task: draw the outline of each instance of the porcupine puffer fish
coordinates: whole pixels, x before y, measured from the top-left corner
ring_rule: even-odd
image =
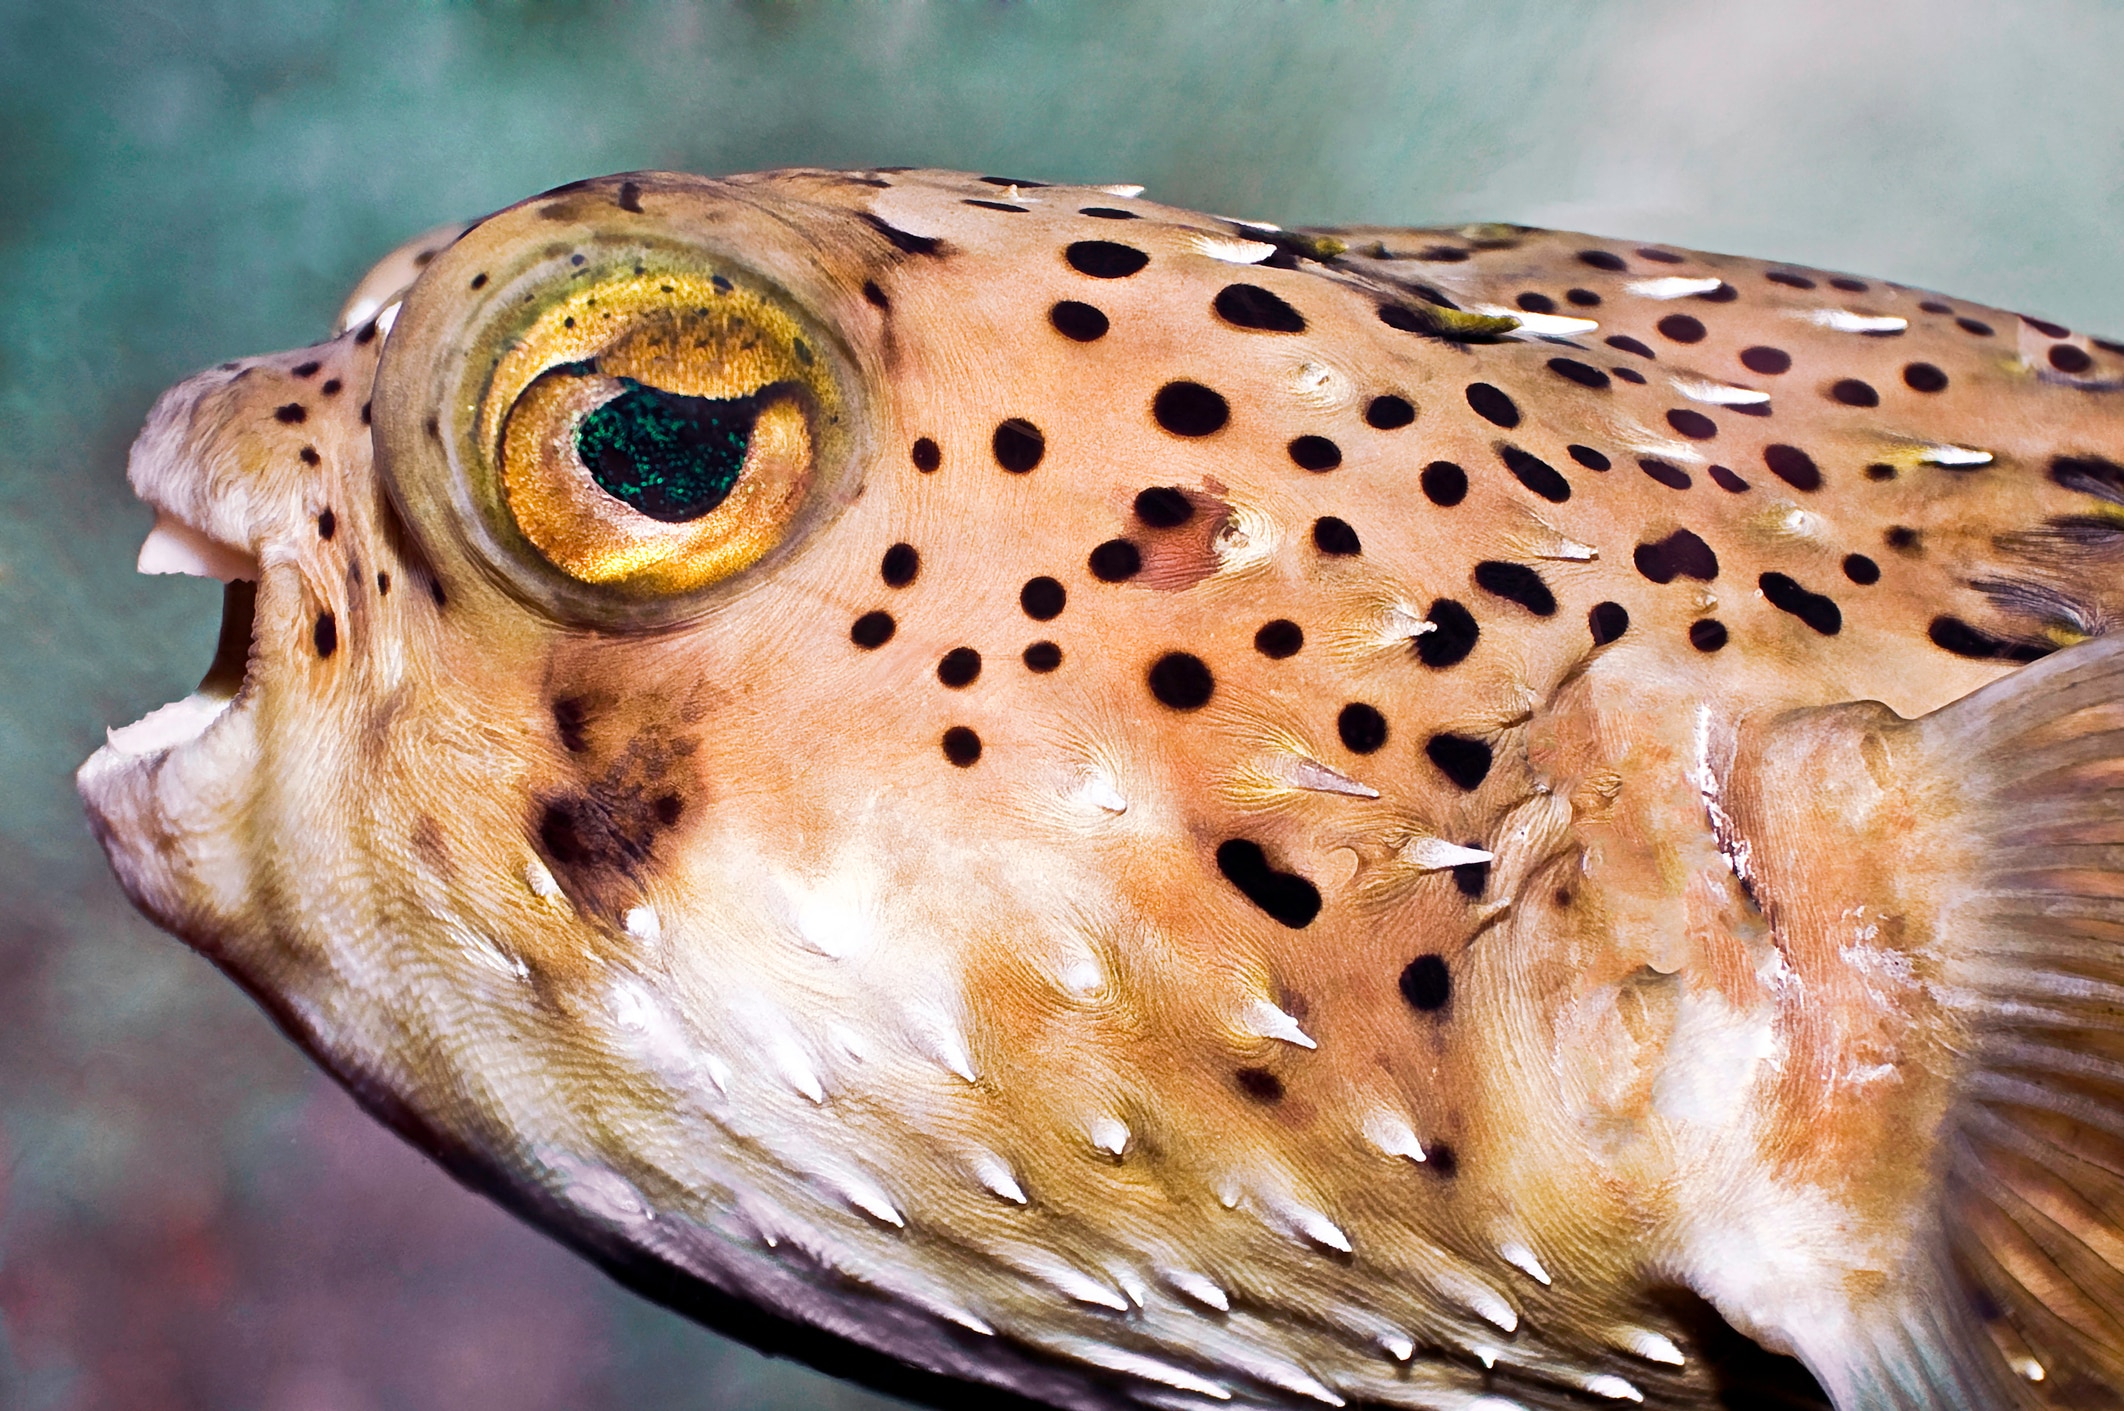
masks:
[[[2124,346],[1897,284],[1518,226],[1282,232],[1095,189],[942,173],[795,171],[720,180],[642,172],[553,190],[385,262],[330,341],[201,373],[160,399],[129,469],[157,518],[142,565],[229,579],[222,649],[200,692],[113,733],[79,775],[96,831],[135,902],[229,973],[370,1109],[467,1180],[659,1296],[1062,1407],[1720,1405],[1730,1377],[1685,1307],[1803,1362],[1839,1408],[2124,1406],[2124,646]]]

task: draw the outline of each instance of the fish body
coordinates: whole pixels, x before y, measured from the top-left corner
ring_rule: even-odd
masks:
[[[117,731],[80,774],[96,831],[135,902],[226,970],[369,1107],[458,1173],[645,1288],[727,1318],[748,1307],[937,1374],[1061,1405],[1718,1406],[1735,1376],[1696,1307],[1808,1367],[1837,1406],[2116,1406],[2124,1396],[2114,770],[2124,486],[2124,350],[2055,325],[1870,279],[1517,226],[1290,232],[1156,205],[1135,193],[938,173],[792,171],[722,180],[646,172],[568,186],[399,251],[354,296],[339,335],[310,349],[225,364],[166,393],[133,451],[132,484],[158,513],[142,566],[230,581],[222,653],[200,692]]]

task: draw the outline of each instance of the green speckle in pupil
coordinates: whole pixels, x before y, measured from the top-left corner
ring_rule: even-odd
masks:
[[[714,399],[674,394],[622,377],[623,392],[588,413],[578,426],[574,442],[581,461],[601,488],[644,515],[663,522],[685,522],[709,513],[725,499],[741,473],[759,407],[754,398]]]

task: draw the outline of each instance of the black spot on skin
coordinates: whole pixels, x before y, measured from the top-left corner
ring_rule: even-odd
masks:
[[[1807,590],[1795,580],[1782,573],[1766,572],[1759,577],[1759,586],[1765,597],[1774,606],[1785,612],[1798,617],[1820,635],[1834,635],[1841,631],[1842,615],[1837,604],[1828,597]]]
[[[1789,287],[1806,290],[1810,290],[1818,287],[1813,279],[1801,275],[1780,271],[1768,271],[1765,277],[1770,282]]]
[[[1462,661],[1472,652],[1479,638],[1479,627],[1471,613],[1457,600],[1442,598],[1433,601],[1425,614],[1433,630],[1417,635],[1414,639],[1417,655],[1424,664],[1435,669],[1449,667]]]
[[[1934,644],[1958,656],[1975,659],[2000,659],[2027,662],[2046,655],[2053,649],[2043,645],[2012,642],[1992,636],[1953,616],[1941,615],[1934,618],[1928,627],[1928,636]]]
[[[1140,571],[1142,565],[1141,554],[1136,545],[1126,539],[1113,539],[1096,546],[1087,558],[1088,567],[1095,578],[1102,582],[1113,583],[1127,581]]]
[[[1386,430],[1397,429],[1413,422],[1416,410],[1409,401],[1397,395],[1387,394],[1374,397],[1368,404],[1364,413],[1365,423],[1375,429]]]
[[[1199,657],[1183,652],[1169,652],[1158,658],[1147,671],[1146,680],[1153,697],[1168,708],[1184,711],[1198,710],[1212,698],[1215,685],[1210,669]]]
[[[336,530],[336,516],[330,508],[326,508],[319,513],[316,521],[317,529],[320,539],[327,541],[333,540]]]
[[[866,212],[861,214],[861,219],[884,238],[897,250],[903,254],[921,256],[939,255],[944,243],[938,238],[917,235],[898,228],[874,214]]]
[[[1486,889],[1491,866],[1489,861],[1464,863],[1451,869],[1456,888],[1465,897],[1471,900],[1481,899]],[[1462,845],[1472,848],[1481,848],[1479,841],[1470,841]]]
[[[1748,482],[1730,469],[1722,465],[1714,464],[1709,467],[1707,472],[1714,483],[1727,492],[1736,494],[1746,492],[1749,488]]]
[[[1603,646],[1620,638],[1629,628],[1629,616],[1627,610],[1620,604],[1610,601],[1605,601],[1595,605],[1589,610],[1588,619],[1590,633],[1595,646]]]
[[[1715,619],[1705,618],[1693,622],[1687,632],[1691,645],[1701,652],[1710,653],[1720,650],[1728,642],[1728,633],[1724,625]]]
[[[1053,305],[1049,313],[1049,321],[1056,330],[1071,340],[1082,343],[1094,342],[1109,332],[1110,324],[1106,315],[1094,306],[1080,301],[1064,300]]]
[[[333,378],[325,381],[320,387],[321,394],[327,396],[336,395],[342,388],[342,384],[339,379]]]
[[[1562,503],[1571,497],[1570,483],[1548,463],[1517,447],[1505,444],[1498,447],[1500,457],[1522,485],[1552,503]]]
[[[1257,651],[1272,659],[1280,660],[1289,658],[1302,649],[1304,641],[1303,631],[1298,624],[1287,619],[1275,619],[1263,625],[1255,634],[1254,643]]]
[[[1520,425],[1521,415],[1516,405],[1506,393],[1489,383],[1477,382],[1467,386],[1465,393],[1468,404],[1477,414],[1493,424],[1505,429],[1511,429]]]
[[[1065,250],[1065,259],[1070,266],[1080,273],[1100,279],[1117,279],[1131,276],[1143,269],[1149,261],[1149,255],[1125,244],[1101,240],[1085,240],[1071,243]]]
[[[1339,736],[1345,748],[1356,754],[1371,754],[1385,745],[1388,735],[1388,726],[1384,717],[1376,708],[1364,703],[1351,703],[1344,706],[1338,715],[1337,726]]]
[[[2070,375],[2084,374],[2093,366],[2093,359],[2085,350],[2071,344],[2061,343],[2053,345],[2048,351],[2047,359],[2052,367]]]
[[[1834,383],[1829,390],[1830,397],[1835,401],[1844,405],[1860,408],[1870,408],[1879,406],[1879,395],[1873,387],[1859,379],[1845,378]]]
[[[1640,257],[1660,263],[1677,264],[1685,262],[1685,257],[1672,252],[1650,247],[1639,247],[1636,252]]]
[[[552,714],[558,738],[565,749],[571,753],[584,753],[588,748],[587,730],[589,715],[587,703],[578,697],[562,697],[552,703]]]
[[[1537,292],[1527,291],[1518,295],[1515,301],[1517,307],[1524,311],[1540,314],[1552,314],[1556,307],[1554,300]]]
[[[1137,213],[1123,209],[1107,207],[1088,207],[1079,209],[1079,214],[1094,218],[1114,220],[1131,220],[1140,218]]]
[[[1581,386],[1596,389],[1608,389],[1612,384],[1608,374],[1590,365],[1570,358],[1556,357],[1548,360],[1547,367],[1553,372]]]
[[[1441,245],[1432,245],[1417,253],[1414,258],[1423,262],[1457,263],[1466,261],[1471,258],[1471,251],[1460,247]]]
[[[1678,529],[1661,540],[1639,544],[1634,551],[1633,560],[1638,571],[1651,582],[1663,585],[1683,576],[1708,583],[1717,577],[1719,566],[1715,553],[1701,537],[1685,529]]]
[[[1669,340],[1684,344],[1692,344],[1702,341],[1706,334],[1705,326],[1695,317],[1684,314],[1671,314],[1659,320],[1656,326],[1659,332]]]
[[[984,175],[977,178],[982,184],[1001,187],[1012,187],[1024,189],[1045,189],[1049,184],[1041,181],[988,175]]]
[[[1866,480],[1876,482],[1892,481],[1897,478],[1898,472],[1894,465],[1886,463],[1870,463],[1863,468],[1862,473]]]
[[[1029,208],[1008,203],[976,198],[963,200],[962,204],[985,209],[1009,213],[1026,213]]]
[[[2064,338],[2070,336],[2070,330],[2063,325],[2024,314],[2020,316],[2023,323],[2051,338]]]
[[[1655,458],[1640,458],[1638,464],[1648,476],[1673,489],[1684,490],[1692,488],[1694,480],[1684,469],[1669,462]]]
[[[1878,582],[1882,573],[1875,560],[1863,554],[1853,553],[1847,555],[1842,562],[1843,571],[1850,581],[1863,586],[1869,586]]]
[[[962,726],[953,726],[944,732],[941,742],[942,750],[946,759],[953,765],[960,768],[970,767],[980,759],[983,747],[980,738],[972,729]]]
[[[1029,421],[1013,417],[1001,422],[992,436],[992,452],[998,464],[1006,471],[1016,474],[1026,473],[1037,467],[1044,455],[1045,446],[1043,433]]]
[[[384,571],[379,571],[375,577],[376,586],[379,596],[389,596],[392,581],[390,574]]]
[[[1864,292],[1868,290],[1868,284],[1864,281],[1849,277],[1832,277],[1828,282],[1832,288],[1848,292]]]
[[[1685,437],[1695,440],[1706,440],[1715,438],[1718,430],[1716,424],[1710,417],[1690,409],[1671,409],[1666,414],[1666,419],[1675,431]]]
[[[299,364],[291,369],[292,375],[298,378],[306,378],[312,376],[320,370],[322,364],[314,359]]]
[[[1573,288],[1566,291],[1565,299],[1572,305],[1578,307],[1598,307],[1602,302],[1601,296],[1593,291],[1581,288]]]
[[[1806,452],[1796,447],[1779,443],[1774,443],[1765,447],[1763,455],[1766,466],[1782,480],[1800,490],[1810,492],[1820,489],[1822,477],[1818,467]]]
[[[633,213],[641,213],[640,196],[641,189],[638,183],[631,181],[621,183],[617,198],[617,204],[620,209]]]
[[[1612,335],[1603,339],[1606,345],[1615,349],[1646,358],[1656,358],[1656,354],[1652,348],[1641,341],[1627,335]]]
[[[1984,337],[1993,336],[1994,330],[1992,326],[1976,319],[1965,317],[1956,318],[1956,325],[1963,331],[1975,336]]]
[[[1423,1164],[1430,1173],[1442,1179],[1454,1179],[1460,1171],[1457,1153],[1452,1146],[1444,1142],[1433,1142],[1427,1146],[1427,1161]]]
[[[469,282],[469,287],[474,290],[482,289],[488,282],[488,275],[483,272],[475,275]]]
[[[1133,501],[1133,511],[1136,518],[1148,527],[1160,529],[1176,527],[1188,522],[1195,515],[1195,506],[1178,487],[1152,487],[1139,492]]]
[[[1426,757],[1461,790],[1471,792],[1483,783],[1492,765],[1493,755],[1491,747],[1484,741],[1450,733],[1440,733],[1431,737],[1425,746]]]
[[[881,561],[881,576],[888,586],[896,588],[904,587],[913,582],[919,572],[920,562],[919,553],[912,545],[903,542],[892,545],[885,553]]]
[[[866,280],[863,286],[863,292],[865,300],[881,310],[889,310],[890,302],[887,296],[878,284],[871,280]]]
[[[330,611],[318,614],[313,631],[313,641],[316,652],[320,659],[330,658],[336,650],[338,643],[338,636],[335,617]]]
[[[1714,288],[1692,296],[1699,301],[1720,304],[1734,302],[1739,298],[1738,290],[1730,284],[1722,282]]]
[[[1153,417],[1160,427],[1175,435],[1191,438],[1205,437],[1223,428],[1229,419],[1229,405],[1224,397],[1206,386],[1190,381],[1169,382],[1156,393],[1152,405]]]
[[[659,796],[653,801],[652,808],[658,823],[667,828],[675,826],[683,815],[683,802],[677,794],[668,793]]]
[[[375,321],[370,321],[362,326],[355,335],[355,342],[358,346],[365,345],[374,340],[378,331]]]
[[[289,403],[278,407],[273,413],[275,420],[283,424],[299,424],[305,421],[307,416],[306,408],[301,403]]]
[[[2124,503],[2124,466],[2101,456],[2059,456],[2050,463],[2049,476],[2054,483],[2068,490],[2092,495],[2116,503]]]
[[[1756,345],[1742,350],[1738,359],[1749,371],[1768,376],[1780,375],[1790,369],[1792,362],[1790,355],[1783,350],[1771,346]]]
[[[372,420],[372,403],[364,401],[360,414],[360,420],[363,425],[370,425]]]
[[[1302,333],[1307,325],[1303,316],[1282,298],[1268,290],[1252,284],[1236,283],[1222,288],[1213,301],[1213,308],[1221,319],[1232,326],[1249,330],[1285,333]]]
[[[1536,615],[1544,617],[1553,615],[1557,607],[1555,596],[1536,570],[1524,564],[1500,561],[1478,562],[1473,571],[1473,578],[1477,586],[1490,593],[1517,603]]]
[[[918,471],[926,474],[935,472],[941,464],[941,454],[937,443],[929,437],[921,437],[913,442],[910,454],[912,462]]]
[[[1920,303],[1921,310],[1928,313],[1943,315],[1953,314],[1952,306],[1936,300],[1927,300]]]
[[[852,626],[850,635],[853,643],[864,650],[873,650],[890,641],[896,630],[896,623],[891,614],[882,610],[874,610],[857,618]]]
[[[1646,378],[1640,373],[1633,369],[1626,367],[1618,366],[1611,369],[1612,374],[1616,377],[1635,385],[1646,385]]]
[[[1334,469],[1341,464],[1342,454],[1338,446],[1330,439],[1316,435],[1303,435],[1288,442],[1287,451],[1295,465],[1308,471],[1323,472]]]
[[[1062,662],[1062,651],[1058,644],[1048,640],[1040,640],[1027,646],[1022,655],[1023,664],[1034,673],[1045,674],[1056,670]]]
[[[1626,263],[1621,257],[1607,251],[1591,249],[1578,252],[1576,257],[1579,262],[1590,267],[1612,272],[1619,272],[1627,269]]]
[[[1057,579],[1042,575],[1028,580],[1021,589],[1020,596],[1021,607],[1027,616],[1037,621],[1049,621],[1060,615],[1066,606],[1067,591]]]
[[[1903,369],[1903,378],[1908,388],[1923,393],[1936,393],[1945,389],[1949,383],[1948,375],[1935,365],[1924,362],[1912,362]]]
[[[1884,543],[1890,548],[1900,553],[1913,554],[1920,552],[1922,536],[1918,530],[1905,526],[1893,526],[1883,533]]]
[[[431,600],[438,609],[445,607],[447,603],[445,590],[440,580],[431,573],[426,580]]]
[[[1317,550],[1324,554],[1335,556],[1358,555],[1361,551],[1361,543],[1355,530],[1347,522],[1332,516],[1324,516],[1315,521],[1312,533],[1313,542]]]
[[[1574,443],[1566,447],[1567,452],[1576,463],[1587,468],[1601,472],[1609,471],[1612,464],[1608,456],[1594,448]]]
[[[1220,872],[1252,903],[1288,929],[1302,929],[1310,924],[1322,907],[1319,890],[1303,876],[1274,869],[1259,844],[1243,839],[1231,839],[1218,846],[1216,858]]]
[[[1401,994],[1410,1006],[1420,1012],[1431,1013],[1445,1008],[1451,997],[1451,980],[1450,971],[1443,957],[1435,953],[1427,953],[1409,962],[1401,972],[1398,983]]]
[[[1285,1095],[1285,1086],[1281,1079],[1266,1069],[1254,1067],[1244,1067],[1236,1070],[1234,1076],[1239,1087],[1250,1099],[1268,1106],[1281,1102]]]
[[[1420,485],[1427,498],[1439,506],[1448,507],[1460,504],[1467,494],[1468,482],[1464,469],[1455,463],[1440,460],[1432,462],[1424,468],[1419,477]]]
[[[982,667],[982,660],[979,652],[969,647],[961,647],[950,650],[940,661],[936,673],[939,681],[949,689],[963,689],[979,677]]]

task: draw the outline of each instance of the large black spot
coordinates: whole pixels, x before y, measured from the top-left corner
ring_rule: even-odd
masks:
[[[1245,839],[1231,839],[1218,846],[1216,858],[1220,872],[1251,902],[1287,928],[1302,929],[1316,917],[1323,903],[1318,888],[1302,876],[1273,868],[1260,845]]]
[[[1100,240],[1084,240],[1071,243],[1066,249],[1065,258],[1071,267],[1081,273],[1101,279],[1125,278],[1138,272],[1149,263],[1149,256],[1136,248],[1115,242]]]
[[[1056,670],[1062,662],[1062,652],[1060,646],[1053,641],[1041,640],[1028,645],[1022,654],[1022,661],[1029,670],[1037,674],[1045,674]]]
[[[1566,447],[1567,452],[1575,462],[1587,468],[1603,472],[1611,468],[1612,463],[1606,454],[1592,447],[1574,443]]]
[[[742,472],[759,406],[756,397],[711,399],[668,392],[622,377],[623,391],[582,418],[573,437],[577,455],[601,489],[651,519],[668,523],[688,522],[710,512],[724,501]]]
[[[1991,325],[1969,317],[1958,317],[1955,322],[1961,330],[1974,336],[1985,337],[1992,336],[1994,330]]]
[[[1388,735],[1388,726],[1384,716],[1375,708],[1360,701],[1344,705],[1338,716],[1337,726],[1340,739],[1346,748],[1356,754],[1371,754],[1385,745]]]
[[[1466,473],[1462,467],[1449,461],[1433,461],[1420,474],[1420,484],[1426,496],[1435,504],[1448,507],[1460,504],[1467,494],[1468,484]]]
[[[1661,334],[1671,340],[1679,343],[1692,344],[1702,341],[1706,334],[1706,329],[1702,322],[1692,316],[1684,314],[1671,314],[1659,320],[1656,326]]]
[[[1443,957],[1434,952],[1413,959],[1401,972],[1398,983],[1401,994],[1409,1005],[1420,1012],[1434,1012],[1445,1007],[1451,998],[1451,978],[1449,969]]]
[[[1398,429],[1414,421],[1415,409],[1407,399],[1396,395],[1387,394],[1375,397],[1369,402],[1364,413],[1364,420],[1370,427],[1383,430]]]
[[[1491,748],[1485,741],[1450,733],[1442,733],[1432,736],[1426,745],[1426,755],[1456,786],[1465,791],[1472,791],[1483,783],[1492,764],[1493,753]]]
[[[1300,313],[1275,293],[1252,284],[1238,283],[1224,287],[1214,298],[1213,306],[1218,316],[1231,325],[1250,330],[1295,333],[1306,331],[1306,321]]]
[[[1610,335],[1603,340],[1607,346],[1645,358],[1656,358],[1656,354],[1650,346],[1635,338],[1627,335]]]
[[[1079,214],[1094,218],[1114,220],[1132,220],[1141,218],[1137,213],[1118,208],[1093,206],[1079,209]]]
[[[1935,365],[1924,362],[1912,362],[1903,369],[1903,378],[1908,387],[1922,393],[1936,393],[1945,389],[1949,383],[1948,375]]]
[[[1792,360],[1789,354],[1775,347],[1757,345],[1743,349],[1738,358],[1749,370],[1764,375],[1779,375],[1789,370]]]
[[[334,654],[338,644],[338,635],[335,615],[324,611],[317,616],[313,629],[313,644],[319,659],[328,658]]]
[[[1157,392],[1152,403],[1153,415],[1159,426],[1175,435],[1193,438],[1207,436],[1223,428],[1229,419],[1229,404],[1222,395],[1198,383],[1183,380],[1168,383]]]
[[[1288,442],[1287,451],[1294,463],[1307,471],[1322,472],[1334,469],[1341,464],[1342,454],[1338,446],[1330,439],[1317,435],[1302,435]]]
[[[1694,481],[1684,469],[1669,462],[1655,458],[1643,457],[1639,459],[1640,468],[1650,477],[1668,487],[1680,490],[1691,489]]]
[[[1021,589],[1020,597],[1021,607],[1028,616],[1037,621],[1048,621],[1060,615],[1066,605],[1067,591],[1057,579],[1042,575],[1028,580]]]
[[[941,452],[936,442],[927,436],[916,439],[912,444],[909,457],[917,470],[925,474],[935,472],[941,464]]]
[[[2031,661],[2048,654],[2051,648],[2047,646],[2009,641],[1990,635],[1954,616],[1943,615],[1934,617],[1929,626],[1928,636],[1934,644],[1959,656],[1977,659],[1995,659]]]
[[[1139,521],[1151,528],[1171,528],[1184,524],[1194,516],[1195,508],[1184,492],[1176,487],[1150,487],[1138,493],[1133,504],[1134,514]]]
[[[951,650],[940,660],[937,670],[938,680],[948,688],[959,689],[971,684],[979,676],[982,666],[982,660],[979,652],[969,647],[959,647]]]
[[[999,424],[992,438],[992,450],[997,463],[1008,472],[1020,474],[1028,472],[1037,466],[1043,457],[1045,446],[1043,433],[1029,421],[1019,418],[1009,418]]]
[[[1766,273],[1765,278],[1770,282],[1789,287],[1806,290],[1817,288],[1816,281],[1803,275],[1774,270]]]
[[[1595,389],[1605,389],[1611,386],[1611,380],[1608,374],[1590,365],[1570,358],[1557,357],[1549,360],[1547,366],[1552,372],[1582,386]]]
[[[1724,625],[1717,620],[1705,618],[1692,622],[1688,630],[1688,636],[1692,645],[1701,652],[1709,653],[1718,651],[1727,643],[1729,635]]]
[[[1553,299],[1543,294],[1531,290],[1518,295],[1515,300],[1516,306],[1524,311],[1541,314],[1552,314],[1556,306]]]
[[[1198,657],[1186,652],[1169,652],[1158,658],[1147,672],[1147,683],[1154,698],[1172,709],[1190,711],[1200,708],[1209,701],[1214,692],[1214,679],[1208,666]]]
[[[969,767],[978,761],[982,752],[982,743],[977,733],[971,729],[963,726],[954,726],[945,731],[941,741],[943,753],[950,763],[961,768]]]
[[[1610,601],[1605,601],[1594,605],[1589,611],[1588,620],[1590,632],[1595,646],[1605,645],[1620,638],[1629,628],[1629,614],[1621,604]]]
[[[1557,606],[1555,597],[1538,572],[1528,565],[1502,561],[1482,561],[1475,566],[1473,576],[1475,583],[1486,591],[1517,603],[1539,616],[1553,616]]]
[[[1355,530],[1347,522],[1332,516],[1325,516],[1316,520],[1313,529],[1313,543],[1321,553],[1336,556],[1349,556],[1361,553],[1361,543]]]
[[[1627,268],[1626,263],[1621,257],[1607,251],[1595,249],[1589,249],[1578,252],[1576,257],[1578,261],[1590,267],[1613,272],[1620,272]]]
[[[1812,491],[1819,489],[1823,481],[1818,466],[1805,451],[1790,445],[1774,443],[1765,447],[1763,455],[1765,463],[1772,472],[1799,490]]]
[[[1414,637],[1416,653],[1425,665],[1434,668],[1450,667],[1465,659],[1474,649],[1480,634],[1478,624],[1470,612],[1456,600],[1441,598],[1432,602],[1426,613],[1426,619],[1433,629]]]
[[[1519,426],[1521,415],[1516,405],[1506,393],[1489,383],[1477,382],[1468,385],[1465,394],[1469,406],[1480,416],[1501,428],[1510,429]]]
[[[1831,386],[1829,394],[1832,399],[1844,405],[1860,408],[1870,408],[1879,406],[1879,393],[1871,386],[1860,379],[1846,378],[1837,381]]]
[[[1657,584],[1671,583],[1678,575],[1707,582],[1717,578],[1719,567],[1715,553],[1701,537],[1685,529],[1678,529],[1661,540],[1638,544],[1633,555],[1635,566],[1644,577]]]
[[[1141,553],[1135,544],[1125,539],[1113,539],[1102,543],[1094,548],[1088,557],[1087,564],[1094,577],[1103,582],[1114,583],[1129,580],[1141,569]]]
[[[1749,489],[1748,482],[1724,465],[1713,464],[1708,469],[1708,473],[1713,482],[1728,493],[1742,493]]]
[[[1236,1070],[1234,1076],[1239,1087],[1250,1098],[1258,1102],[1272,1105],[1281,1101],[1285,1095],[1285,1085],[1279,1077],[1267,1069],[1256,1067],[1243,1067]]]
[[[1881,573],[1878,563],[1867,555],[1852,553],[1843,558],[1842,568],[1849,580],[1863,586],[1871,585],[1879,581]]]
[[[1505,444],[1498,447],[1499,456],[1523,486],[1553,503],[1560,503],[1570,499],[1571,487],[1568,481],[1548,463],[1515,446]]]
[[[1457,865],[1451,869],[1456,887],[1465,898],[1479,899],[1484,895],[1492,863],[1487,860]],[[1462,845],[1474,849],[1480,849],[1480,841],[1470,841]]]
[[[897,588],[906,586],[915,579],[919,571],[919,552],[911,545],[903,542],[892,545],[883,556],[881,563],[881,575],[888,586]]]
[[[937,255],[944,243],[938,238],[918,235],[896,227],[874,214],[864,212],[862,218],[869,226],[880,234],[897,250],[904,254],[921,255]]]
[[[1709,417],[1692,409],[1674,409],[1666,412],[1666,418],[1671,427],[1682,436],[1695,440],[1714,439],[1718,433],[1716,423]]]
[[[1816,632],[1825,635],[1835,635],[1841,630],[1842,616],[1838,605],[1830,598],[1807,590],[1795,580],[1782,573],[1767,572],[1760,575],[1759,586],[1766,599],[1782,611],[1798,617]]]
[[[1108,332],[1110,325],[1107,316],[1095,306],[1078,301],[1064,300],[1053,305],[1049,312],[1050,323],[1059,332],[1074,341],[1085,343],[1097,340]]]
[[[1254,641],[1257,651],[1270,658],[1280,660],[1294,655],[1303,648],[1304,634],[1299,625],[1287,619],[1276,619],[1264,624],[1257,632]]]
[[[896,632],[896,623],[890,613],[880,610],[864,613],[852,625],[850,636],[855,645],[866,650],[876,649],[890,640]]]

